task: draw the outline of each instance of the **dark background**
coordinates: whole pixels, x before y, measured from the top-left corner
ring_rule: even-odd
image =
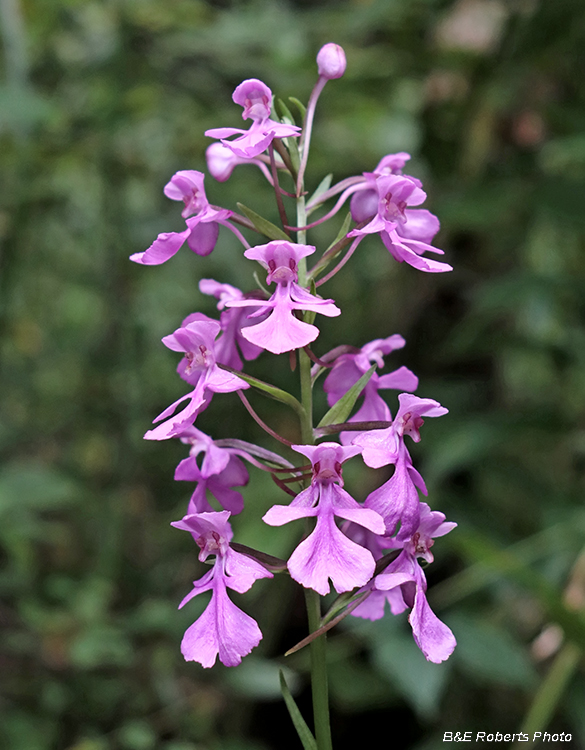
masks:
[[[300,706],[310,716],[305,652],[285,660],[281,653],[306,634],[302,596],[288,580],[262,581],[236,602],[258,619],[265,639],[237,670],[184,663],[179,648],[182,633],[204,606],[197,600],[178,613],[176,606],[202,572],[192,540],[168,526],[183,515],[191,488],[171,478],[186,449],[176,441],[142,442],[152,418],[185,391],[174,370],[178,358],[159,342],[195,309],[216,316],[212,300],[198,293],[197,279],[209,276],[247,289],[255,282],[236,242],[224,231],[212,256],[201,260],[185,249],[159,269],[138,267],[127,256],[147,248],[158,232],[182,229],[179,211],[161,190],[177,169],[205,169],[206,129],[242,122],[230,94],[243,78],[260,77],[280,97],[307,100],[316,77],[315,52],[329,40],[346,48],[347,75],[327,85],[319,103],[307,182],[310,190],[331,170],[337,179],[370,170],[390,151],[412,152],[411,173],[423,179],[430,208],[443,223],[436,241],[455,271],[433,276],[393,262],[376,237],[364,242],[346,270],[322,290],[344,310],[341,318],[324,321],[316,352],[400,332],[408,342],[387,364],[408,366],[420,376],[419,396],[437,398],[451,414],[427,423],[414,458],[428,482],[430,504],[460,526],[435,544],[435,564],[427,570],[431,606],[453,629],[460,646],[443,666],[428,664],[416,649],[405,616],[369,623],[353,619],[330,637],[332,714],[336,749],[376,742],[381,730],[386,747],[435,750],[447,731],[518,732],[531,707],[534,727],[573,733],[572,748],[585,747],[585,678],[583,672],[585,581],[583,488],[585,464],[585,142],[584,9],[577,0],[360,0],[337,2],[206,2],[202,0],[0,0],[2,57],[0,75],[0,454],[0,713],[0,744],[10,750],[282,750],[300,747],[278,694],[277,668],[284,665]],[[272,529],[259,522],[263,510],[284,497],[261,473],[252,469],[244,514],[235,522],[237,540],[286,557],[299,528]],[[271,194],[257,169],[243,165],[224,186],[206,178],[209,201],[233,209],[238,199],[276,221]],[[216,399],[197,425],[217,437],[237,436],[272,447],[231,394]],[[249,370],[284,387],[296,388],[286,360],[265,356]],[[346,488],[360,500],[387,475],[347,465]],[[295,440],[295,427],[286,409],[257,399],[258,410],[276,429]],[[338,225],[311,234],[313,244],[328,244]]]

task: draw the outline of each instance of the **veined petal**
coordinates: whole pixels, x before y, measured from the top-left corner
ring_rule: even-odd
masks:
[[[371,509],[359,506],[359,508],[350,509],[344,508],[335,510],[335,515],[349,521],[362,526],[375,534],[384,534],[385,530],[385,526],[384,521],[378,512]]]
[[[177,415],[158,425],[154,428],[146,432],[143,437],[147,440],[165,440],[170,438],[181,437],[185,430],[192,425],[198,414],[202,412],[210,404],[210,399],[206,396],[201,405],[193,411],[188,406],[181,412]]]
[[[272,313],[262,322],[256,325],[247,327],[242,329],[242,336],[251,343],[275,354],[279,354],[306,346],[317,338],[320,330],[315,326],[299,320],[294,316],[290,308],[280,305],[274,307]]]
[[[427,660],[439,664],[450,656],[456,645],[456,641],[452,632],[432,611],[427,601],[425,592],[421,587],[417,587],[414,605],[409,618],[415,641]]]
[[[264,515],[262,520],[269,525],[274,526],[280,526],[298,519],[312,516],[316,516],[318,512],[317,508],[311,508],[304,506],[299,507],[279,505],[274,505]]]
[[[175,481],[198,481],[203,477],[197,463],[195,456],[190,456],[180,461],[175,470],[174,477]],[[227,457],[229,461],[229,453]]]
[[[378,512],[384,519],[386,526],[386,534],[394,535],[398,523],[400,523],[400,529],[397,537],[400,542],[409,539],[418,527],[420,519],[420,503],[417,491],[409,471],[407,451],[403,446],[396,464],[395,472],[391,478],[368,496],[365,502],[365,506]]]
[[[217,477],[212,477],[206,480],[206,487],[212,494],[224,509],[230,511],[232,515],[236,515],[242,512],[244,506],[244,502],[242,494],[232,488],[222,481],[218,481]]]
[[[367,466],[374,468],[379,468],[386,465],[395,463],[398,455],[398,442],[392,427],[384,429],[368,431],[360,434],[354,439],[353,444],[357,445],[363,448],[362,457]]]
[[[179,610],[187,603],[196,596],[213,588],[213,580],[215,573],[215,569],[212,568],[199,579],[193,583],[193,588],[183,599],[178,606]]]
[[[323,596],[330,591],[329,578],[331,580],[337,592],[341,593],[366,584],[374,575],[375,563],[372,554],[366,549],[348,539],[336,526],[332,511],[318,515],[315,531],[296,548],[288,562],[288,567],[291,577],[307,588],[312,588]]]
[[[348,233],[348,237],[355,237],[366,234],[380,233],[387,230],[388,225],[394,226],[394,223],[384,221],[377,214],[367,225],[361,228],[357,228]]]
[[[250,388],[249,384],[244,381],[239,377],[214,365],[210,370],[205,382],[205,387],[214,392],[230,392]]]
[[[186,661],[196,661],[206,668],[213,666],[218,654],[221,662],[226,666],[235,666],[241,663],[242,657],[248,654],[262,640],[262,634],[256,622],[231,602],[227,594],[224,579],[217,576],[211,601],[199,619],[185,632],[181,645],[181,651]]]
[[[414,245],[420,253],[425,252],[443,253],[440,250],[424,243],[420,243],[413,240],[407,240],[401,241],[397,233],[393,230],[390,234],[386,231],[381,233],[381,237],[386,247],[394,258],[400,262],[405,262],[417,269],[426,272],[435,273],[451,271],[452,267],[449,264],[440,262],[420,255],[413,247]]]
[[[222,143],[233,151],[236,156],[246,158],[253,158],[264,152],[273,140],[273,134],[255,130],[253,124],[249,131],[245,132],[242,136],[231,141],[222,139]]]
[[[334,317],[341,314],[341,310],[337,307],[332,299],[323,299],[315,296],[295,283],[291,283],[289,288],[290,292],[290,298],[293,309],[310,310],[329,317]]]
[[[187,244],[191,250],[200,256],[207,256],[212,252],[216,245],[219,234],[219,223],[212,221],[210,222],[198,222],[193,228],[187,238]]]
[[[413,580],[412,574],[407,571],[396,571],[398,572],[383,573],[376,577],[375,584],[376,589],[386,591],[391,590],[403,584]]]
[[[153,421],[153,423],[160,421],[168,417],[173,414],[177,406],[182,402],[189,399],[197,403],[202,400],[202,395],[199,391],[203,390],[195,388],[196,389],[192,392],[183,396],[174,402],[156,417]]]
[[[207,491],[208,479],[202,479],[197,482],[197,484],[191,496],[188,506],[188,514],[196,515],[214,511],[207,498]]]
[[[417,389],[419,381],[417,376],[408,368],[404,366],[392,372],[381,375],[379,377],[377,385],[379,389],[392,389],[404,391],[413,391]]]
[[[172,437],[178,437],[185,428],[192,425],[198,413],[206,407],[209,402],[204,396],[203,388],[198,385],[193,392],[182,397],[175,402],[160,414],[153,422],[156,422],[164,419],[174,412],[177,405],[186,399],[190,399],[190,403],[178,414],[172,417],[162,424],[151,430],[145,434],[144,439],[158,440],[165,439]]]
[[[209,137],[221,139],[229,137],[233,135],[241,134],[245,134],[248,132],[243,129],[226,127],[222,128],[215,128],[204,131],[204,135]]]
[[[165,262],[175,255],[186,240],[191,231],[188,227],[187,229],[179,233],[172,232],[159,234],[157,238],[154,242],[146,251],[137,253],[130,256],[130,260],[145,265],[158,265]]]
[[[272,578],[273,574],[265,568],[256,560],[230,548],[226,556],[225,567],[225,581],[226,585],[239,593],[243,593],[249,590],[255,581],[262,578]]]
[[[357,617],[374,621],[382,618],[384,615],[386,600],[386,592],[373,590],[365,601],[352,610],[351,615]]]
[[[440,228],[440,224],[438,218],[428,210],[424,209],[405,209],[406,222],[400,224],[397,230],[398,234],[408,239],[418,240],[429,244]]]

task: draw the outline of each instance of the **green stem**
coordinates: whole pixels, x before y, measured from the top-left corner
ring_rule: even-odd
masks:
[[[314,729],[318,750],[332,750],[332,744],[330,728],[328,693],[328,682],[326,656],[326,634],[317,637],[310,645],[311,653],[311,681],[313,705]],[[318,593],[311,589],[305,589],[305,597],[310,631],[313,632],[319,629],[321,617],[320,598]]]
[[[332,745],[330,725],[326,652],[326,636],[324,633],[310,643],[311,663],[311,679],[315,736],[318,750],[332,750]],[[304,414],[300,417],[301,434],[303,443],[309,445],[314,444],[312,399],[311,361],[305,351],[300,348],[299,357],[301,400]],[[321,607],[319,594],[311,589],[305,589],[305,596],[308,618],[309,632],[314,632],[321,627]],[[300,195],[297,199],[297,227],[306,227],[305,195]],[[306,261],[304,257],[299,263],[298,273],[299,285],[307,286],[307,272]],[[300,228],[297,233],[297,243],[306,244],[306,231]],[[301,185],[301,192],[305,188]]]
[[[312,394],[311,371],[311,361],[306,352],[298,349],[301,392],[301,404],[303,408],[303,418],[301,418],[301,433],[302,443],[306,445],[312,445],[314,442],[314,436],[312,422]]]

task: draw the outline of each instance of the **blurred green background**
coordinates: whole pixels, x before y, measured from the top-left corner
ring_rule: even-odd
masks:
[[[325,321],[315,351],[402,333],[408,346],[387,364],[410,366],[420,377],[419,395],[435,398],[450,409],[449,417],[428,421],[414,456],[430,486],[429,502],[460,527],[435,545],[435,563],[428,571],[431,605],[453,630],[460,644],[447,664],[429,665],[417,650],[404,617],[347,623],[330,637],[332,713],[336,749],[373,743],[381,732],[388,747],[430,750],[441,747],[444,731],[518,732],[530,710],[532,726],[573,733],[572,748],[585,748],[585,580],[583,491],[585,464],[585,80],[585,8],[578,0],[296,0],[217,0],[0,0],[1,49],[0,94],[0,564],[0,746],[12,750],[288,750],[299,746],[278,694],[277,668],[285,664],[300,707],[310,714],[306,656],[281,657],[306,632],[302,595],[284,579],[259,583],[237,602],[258,619],[266,638],[238,670],[184,663],[178,646],[183,632],[204,606],[196,601],[177,613],[176,606],[202,572],[192,540],[168,525],[182,516],[192,488],[171,478],[186,449],[177,442],[143,443],[151,418],[184,392],[173,355],[159,341],[195,309],[215,316],[213,301],[197,292],[197,279],[208,276],[249,290],[255,282],[236,242],[223,230],[215,253],[203,260],[184,250],[161,268],[144,268],[128,262],[129,254],[145,249],[159,232],[181,229],[180,213],[161,191],[176,169],[205,169],[205,129],[242,122],[230,94],[242,78],[259,77],[280,97],[307,100],[316,77],[315,54],[323,43],[334,40],[345,48],[349,65],[343,79],[329,83],[319,103],[307,183],[312,190],[329,170],[338,178],[371,170],[387,152],[407,150],[443,226],[437,240],[455,271],[431,276],[391,261],[378,239],[364,242],[350,267],[322,290],[341,304],[343,317]],[[253,469],[244,514],[236,523],[238,540],[285,557],[298,530],[264,528],[261,513],[283,495]],[[233,209],[238,199],[276,221],[270,192],[257,169],[244,165],[224,186],[206,178],[209,201]],[[231,394],[216,400],[197,425],[217,437],[238,436],[270,445]],[[360,500],[385,476],[349,465],[345,485]],[[249,369],[259,376],[294,388],[287,364],[266,356]],[[284,408],[256,399],[257,409],[279,430],[294,439],[294,426]],[[309,240],[326,244],[336,228],[316,231]]]

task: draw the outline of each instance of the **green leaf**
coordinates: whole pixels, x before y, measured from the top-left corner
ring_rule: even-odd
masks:
[[[348,212],[340,229],[334,241],[331,243],[326,252],[331,249],[334,245],[344,238],[348,233],[352,218],[350,212]],[[331,259],[332,259],[337,256],[332,256]]]
[[[300,415],[304,415],[304,409],[300,402],[293,396],[287,392],[270,384],[241,372],[228,367],[224,365],[220,365],[221,369],[231,372],[239,377],[251,386],[273,399],[286,404],[292,408]]]
[[[306,113],[306,106],[299,100],[295,97],[288,97],[291,102],[298,108],[304,120]]]
[[[124,750],[154,750],[157,744],[157,738],[154,731],[148,722],[138,719],[133,719],[123,724],[118,731],[118,737]]]
[[[355,384],[331,407],[318,424],[318,428],[326,425],[342,423],[346,421],[352,410],[359,396],[369,381],[377,366],[374,363],[367,372],[363,374]]]
[[[279,673],[281,691],[290,716],[304,749],[305,750],[318,750],[316,741],[301,714],[289,690],[282,669]]]
[[[275,108],[280,120],[286,122],[286,124],[290,124],[295,125],[295,120],[292,114],[285,103],[278,97],[275,101]]]
[[[294,172],[293,178],[298,174],[298,170],[300,165],[300,154],[298,144],[298,137],[294,136],[282,139],[289,154],[290,159]]]
[[[324,177],[310,198],[308,202],[315,202],[323,194],[328,190],[331,184],[333,175],[332,172]],[[311,210],[307,211],[308,215],[321,204],[315,204]]]
[[[290,237],[283,233],[285,232],[269,221],[241,203],[237,203],[237,206],[252,223],[258,232],[273,240],[283,240],[290,241]]]

